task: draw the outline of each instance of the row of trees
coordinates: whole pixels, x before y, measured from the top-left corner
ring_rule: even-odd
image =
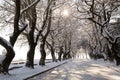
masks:
[[[78,1],[77,6],[78,11],[80,14],[84,14],[86,16],[82,18],[81,19],[85,18],[83,19],[88,19],[89,21],[88,20],[89,25],[92,29],[92,33],[88,32],[89,38],[88,40],[89,44],[88,43],[89,48],[87,47],[86,47],[89,51],[89,53],[90,57],[96,59],[100,58],[104,58],[106,60],[114,61],[114,60],[116,61],[116,65],[120,65],[120,58],[119,54],[120,56],[119,49],[120,51],[119,46],[120,48],[119,43],[120,45],[119,40],[120,38],[119,33],[120,35],[119,30],[119,22],[117,21],[114,23],[113,24],[111,20],[110,22],[112,16],[114,16],[118,14],[117,11],[119,11],[119,7],[120,5],[119,0],[81,0],[83,1]]]
[[[53,61],[57,61],[57,59],[55,55],[56,54],[58,55],[58,59],[59,61],[71,58],[74,56],[74,50],[76,50],[72,47],[75,46],[73,39],[74,33],[76,29],[73,23],[71,22],[76,21],[68,16],[62,14],[62,10],[65,6],[66,5],[70,4],[69,1],[59,0],[16,0],[12,0],[8,1],[6,0],[0,5],[1,13],[1,21],[2,27],[4,26],[8,26],[4,28],[11,28],[13,31],[8,32],[13,34],[11,35],[10,36],[9,41],[6,40],[2,37],[0,37],[0,45],[2,45],[6,50],[6,52],[5,57],[0,65],[0,72],[5,74],[8,73],[8,70],[11,63],[16,53],[15,53],[14,49],[13,49],[16,42],[19,42],[19,39],[23,40],[21,41],[27,40],[27,41],[29,48],[28,52],[27,53],[27,60],[25,66],[30,68],[34,68],[34,58],[36,47],[38,44],[40,48],[41,59],[40,57],[39,65],[45,66],[46,53],[46,49],[48,49],[50,50]],[[72,5],[67,6],[68,7]]]
[[[39,50],[41,57],[39,63],[39,65],[44,66],[45,64],[46,54],[47,56],[46,50],[49,50],[51,54],[53,61],[55,61],[59,60],[59,61],[75,57],[78,47],[78,49],[82,47],[85,51],[89,53],[90,57],[96,59],[101,58],[105,58],[103,59],[113,61],[115,60],[118,66],[120,64],[119,41],[120,36],[119,35],[119,22],[114,23],[110,23],[111,17],[112,16],[116,14],[116,11],[119,11],[119,1],[115,0],[62,0],[11,0],[9,1],[5,0],[0,6],[1,11],[0,15],[1,21],[1,30],[11,28],[9,29],[13,31],[10,31],[11,35],[9,35],[9,41],[6,40],[2,37],[0,37],[0,43],[6,50],[5,58],[3,59],[1,64],[0,65],[0,72],[4,73],[8,73],[8,69],[16,53],[13,49],[17,41],[19,44],[21,39],[21,43],[25,41],[25,39],[29,47],[29,49],[27,53],[27,58],[25,66],[30,68],[34,68],[34,57],[36,49],[36,46],[39,46]],[[63,13],[64,10],[69,12],[67,12]],[[55,53],[58,57],[58,59],[55,55]]]

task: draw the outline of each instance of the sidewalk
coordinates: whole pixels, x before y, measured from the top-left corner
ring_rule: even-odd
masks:
[[[46,63],[46,66],[42,67],[38,65],[35,66],[34,69],[31,69],[24,66],[22,68],[14,69],[9,71],[10,75],[8,75],[0,74],[0,80],[25,80],[31,77],[45,72],[56,67],[61,65],[69,61],[67,59],[66,61],[58,62],[56,62]],[[13,65],[13,67],[14,67],[14,66]]]

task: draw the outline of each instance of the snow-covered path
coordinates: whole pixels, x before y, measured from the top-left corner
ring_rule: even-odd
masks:
[[[53,70],[43,74],[35,77],[29,80],[120,80],[120,66],[115,66],[115,64],[109,62],[105,62],[102,60],[96,60],[98,61],[90,60],[72,60],[66,64],[63,65],[57,68],[56,68]]]

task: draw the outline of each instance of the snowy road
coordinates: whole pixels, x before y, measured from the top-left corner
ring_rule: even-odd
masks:
[[[31,79],[28,80],[120,80],[120,66],[115,66],[115,64],[109,62],[105,62],[102,60],[96,60],[98,61],[90,60],[72,60],[66,64],[63,65],[59,67],[54,69],[54,70],[47,72],[41,75],[35,77]]]

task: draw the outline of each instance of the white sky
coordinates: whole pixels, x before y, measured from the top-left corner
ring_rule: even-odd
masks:
[[[0,0],[0,4],[1,3],[5,0]]]

